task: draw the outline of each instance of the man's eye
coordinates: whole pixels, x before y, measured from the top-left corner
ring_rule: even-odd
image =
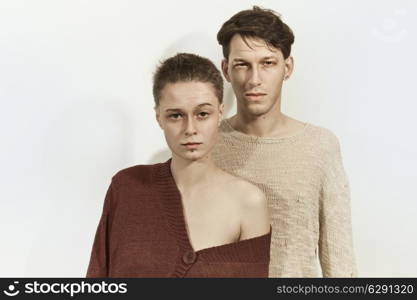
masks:
[[[271,66],[269,65],[273,65],[276,63],[273,61],[266,61],[265,60],[264,65]]]
[[[247,66],[247,64],[245,63],[239,63],[235,64],[235,67],[238,68],[242,68]]]

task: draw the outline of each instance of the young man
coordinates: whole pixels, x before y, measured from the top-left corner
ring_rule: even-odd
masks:
[[[222,70],[225,77],[231,84],[237,99],[237,114],[221,123],[219,141],[213,152],[213,157],[218,166],[234,175],[242,177],[259,186],[267,196],[272,224],[271,258],[269,272],[269,277],[356,277],[356,269],[352,239],[349,184],[344,171],[338,140],[335,135],[326,129],[296,120],[282,113],[280,107],[282,82],[289,78],[293,69],[293,58],[289,55],[294,38],[292,31],[273,11],[254,6],[253,9],[239,12],[224,23],[217,36],[218,41],[223,48]]]

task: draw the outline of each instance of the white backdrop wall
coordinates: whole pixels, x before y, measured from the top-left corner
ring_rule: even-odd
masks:
[[[129,166],[163,161],[169,157],[164,138],[154,118],[151,76],[158,61],[178,52],[193,52],[208,57],[220,67],[221,49],[216,40],[216,34],[222,23],[236,12],[255,4],[278,11],[296,34],[292,53],[295,59],[295,71],[291,79],[285,83],[283,94],[283,111],[293,117],[331,129],[340,139],[345,168],[351,183],[354,242],[360,276],[417,276],[417,198],[416,194],[417,144],[416,140],[417,116],[415,73],[417,66],[416,16],[417,6],[416,1],[288,1],[190,1],[105,1],[101,0],[43,1],[1,0],[0,5],[0,123],[1,138],[0,251],[0,277],[76,277],[85,275],[93,239],[107,188],[115,172]],[[235,106],[230,86],[226,85],[227,116],[234,114]]]

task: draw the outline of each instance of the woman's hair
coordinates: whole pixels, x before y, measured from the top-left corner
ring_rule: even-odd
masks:
[[[241,35],[246,44],[247,43],[245,38],[249,37],[254,38],[259,38],[264,40],[268,46],[272,46],[282,51],[284,58],[287,58],[290,54],[292,45],[294,41],[294,36],[290,27],[283,22],[278,14],[272,10],[260,8],[260,7],[254,5],[252,9],[240,11],[223,24],[217,35],[217,40],[222,47],[224,57],[227,61],[230,53],[230,41],[235,34]]]
[[[207,83],[211,83],[215,93],[220,103],[222,103],[223,97],[223,79],[221,73],[209,59],[194,54],[186,53],[178,53],[178,54],[163,61],[157,68],[153,77],[153,94],[156,108],[158,106],[163,88],[169,83],[194,81]]]

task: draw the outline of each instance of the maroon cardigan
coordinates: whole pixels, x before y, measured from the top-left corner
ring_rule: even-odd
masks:
[[[170,166],[171,160],[167,162],[153,165],[138,165],[120,171],[113,176],[104,201],[102,215],[96,233],[86,277],[268,277],[269,256],[271,235],[271,231],[264,235],[223,245],[206,248],[198,251],[193,250],[187,233],[180,193],[171,174]]]

